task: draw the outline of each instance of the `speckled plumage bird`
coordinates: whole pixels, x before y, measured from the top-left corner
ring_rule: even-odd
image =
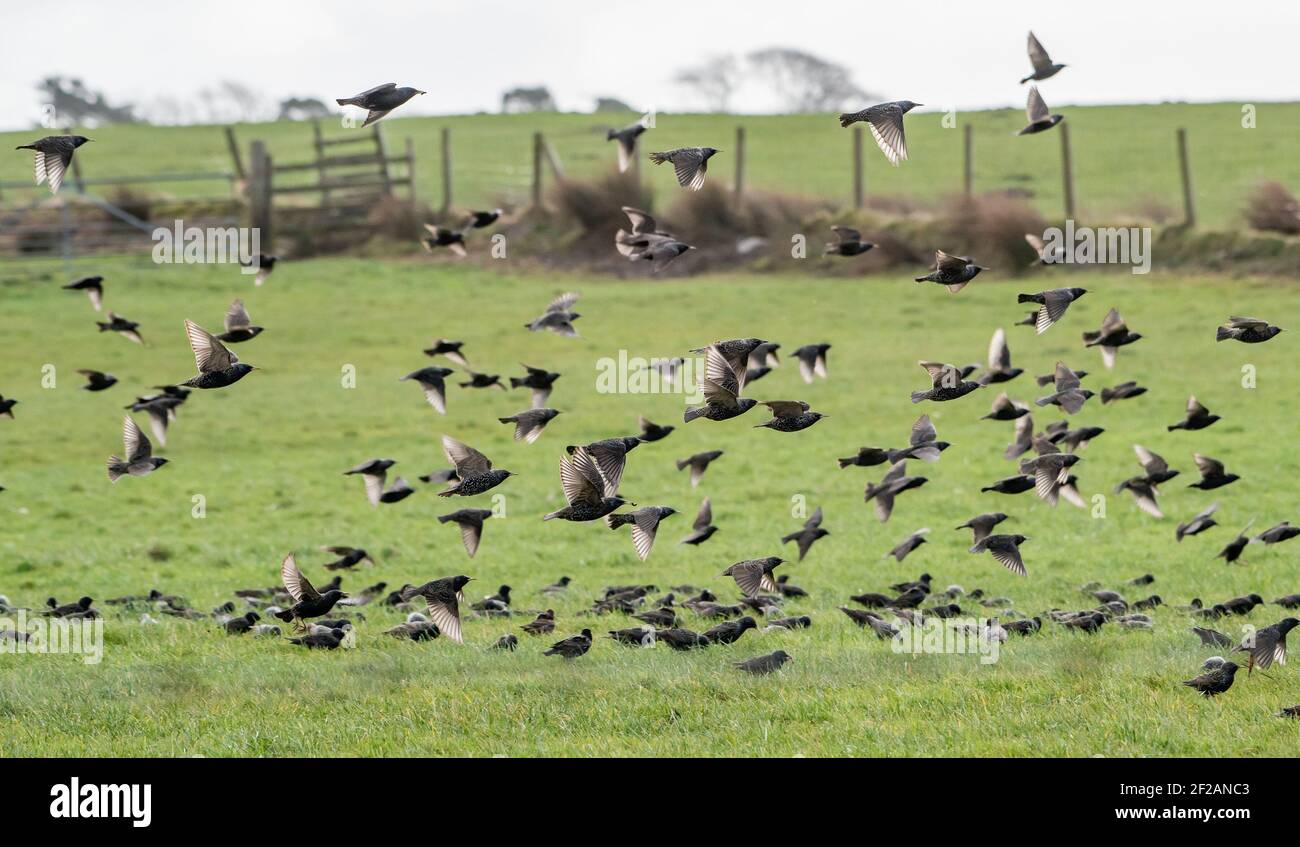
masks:
[[[471,496],[483,493],[497,486],[514,474],[507,470],[493,468],[492,462],[483,454],[477,450],[444,434],[441,441],[446,459],[454,465],[457,479],[451,482],[447,488],[439,492],[437,496]]]
[[[747,615],[736,620],[722,622],[705,631],[701,636],[712,644],[732,644],[738,641],[746,631],[757,628],[756,620],[752,617]]]
[[[928,361],[917,362],[930,376],[933,387],[924,391],[912,391],[911,396],[912,403],[918,403],[924,400],[931,400],[937,402],[944,402],[958,399],[982,387],[979,382],[962,379],[960,372],[956,367],[950,364]]]
[[[1255,666],[1267,669],[1275,662],[1280,665],[1286,665],[1286,637],[1291,630],[1300,624],[1300,620],[1294,617],[1288,617],[1275,624],[1261,628],[1248,635],[1234,651],[1248,653],[1249,657],[1247,662],[1248,674],[1252,672]]]
[[[1053,506],[1057,505],[1061,487],[1069,476],[1068,469],[1083,458],[1074,453],[1062,453],[1056,445],[1043,439],[1037,439],[1034,445],[1039,455],[1033,458],[1022,460],[1019,466],[1020,473],[1034,475],[1036,492],[1039,497]]]
[[[1006,514],[1000,513],[984,513],[972,518],[954,529],[959,530],[967,527],[972,530],[972,544],[976,543],[989,536],[993,528],[1008,518]]]
[[[1001,564],[1014,573],[1020,576],[1026,576],[1026,572],[1019,546],[1028,539],[1022,535],[1010,535],[996,534],[986,536],[978,540],[970,549],[970,553],[979,553],[988,552]]]
[[[629,525],[635,551],[640,561],[645,561],[651,552],[660,522],[668,517],[677,513],[674,508],[665,506],[647,506],[628,513],[605,515],[604,520],[610,529],[615,530],[624,525]]]
[[[750,352],[762,342],[759,338],[714,343],[708,347],[691,351],[706,353],[705,375],[700,387],[705,403],[700,406],[688,408],[684,414],[684,421],[688,423],[699,418],[717,421],[727,420],[743,414],[757,404],[757,400],[739,397],[748,375],[747,363]]]
[[[946,286],[953,293],[959,292],[981,272],[989,269],[978,265],[968,258],[949,254],[941,250],[935,250],[935,268],[925,275],[915,278],[916,282],[931,282]]]
[[[446,414],[446,393],[445,378],[453,373],[451,369],[431,366],[419,369],[399,378],[399,381],[416,381],[421,388],[427,402],[440,414]]]
[[[584,448],[579,447],[569,456],[560,456],[560,479],[567,505],[544,516],[544,520],[560,519],[577,522],[593,521],[611,513],[628,502],[616,494],[605,495],[606,481],[598,469],[595,462]]]
[[[1082,338],[1086,347],[1100,347],[1104,364],[1109,370],[1114,367],[1119,347],[1134,343],[1142,338],[1142,334],[1130,331],[1116,308],[1111,308],[1103,320],[1100,329],[1096,331],[1084,332]]]
[[[820,412],[812,411],[810,406],[806,402],[798,401],[760,401],[760,405],[766,405],[772,412],[772,418],[754,428],[768,428],[775,431],[788,433],[801,431],[810,427],[826,416]]]
[[[168,459],[152,456],[152,444],[141,432],[131,417],[123,416],[123,439],[125,460],[110,455],[107,462],[107,471],[109,480],[114,483],[124,475],[141,477],[149,474],[168,463]]]
[[[280,572],[282,583],[294,602],[290,607],[275,613],[276,617],[285,622],[292,622],[299,632],[307,629],[306,620],[322,617],[329,613],[339,601],[348,595],[336,588],[321,592],[314,588],[297,566],[294,554],[290,552],[282,561]]]
[[[542,654],[546,656],[557,655],[567,660],[575,659],[587,653],[592,646],[592,634],[590,629],[583,629],[579,635],[569,637],[557,642],[549,649]]]
[[[1036,86],[1032,86],[1029,92],[1026,107],[1027,125],[1018,132],[1020,136],[1039,133],[1051,129],[1065,118],[1059,114],[1051,114],[1049,109]]]
[[[1264,343],[1283,331],[1280,327],[1270,325],[1267,321],[1249,317],[1231,316],[1227,323],[1217,328],[1215,341],[1234,340],[1249,344]]]
[[[511,423],[515,424],[514,441],[522,440],[530,444],[534,443],[540,436],[546,425],[560,413],[557,409],[545,408],[533,408],[516,414],[512,416],[498,418],[500,423]]]
[[[1053,62],[1045,49],[1031,31],[1028,36],[1027,49],[1033,72],[1021,80],[1021,84],[1034,80],[1039,81],[1047,79],[1054,75],[1067,65]]]
[[[464,603],[463,589],[472,578],[464,575],[435,579],[420,586],[405,586],[400,593],[401,599],[406,603],[417,597],[423,598],[427,604],[427,613],[429,618],[443,635],[459,644],[463,644],[459,611],[460,605]]]
[[[594,466],[602,482],[604,497],[612,497],[618,494],[627,459],[628,454],[641,443],[637,435],[604,439],[580,447],[573,445],[566,446],[566,452],[576,458],[576,454],[580,449]]]
[[[1079,375],[1058,360],[1054,373],[1054,392],[1035,401],[1038,406],[1056,405],[1067,413],[1073,415],[1079,412],[1086,401],[1096,395],[1090,390],[1081,388]]]
[[[672,163],[676,178],[680,186],[697,191],[703,187],[709,159],[721,151],[711,147],[690,147],[661,152],[653,152],[649,154],[650,161],[657,165],[667,162]]]
[[[60,188],[67,170],[71,165],[74,153],[78,148],[93,139],[78,135],[45,136],[32,143],[16,146],[16,150],[30,149],[34,151],[34,176],[36,185],[47,184],[52,194],[57,194]]]
[[[1226,692],[1232,687],[1236,671],[1240,668],[1236,663],[1228,661],[1223,663],[1190,680],[1182,681],[1183,685],[1194,688],[1206,698],[1210,698]]]
[[[449,514],[438,516],[437,520],[441,525],[451,522],[457,524],[465,550],[470,558],[474,557],[481,541],[484,522],[493,516],[493,511],[486,509],[461,509]]]
[[[777,650],[772,653],[732,663],[734,667],[746,673],[757,675],[767,675],[775,672],[787,663],[793,662],[793,658],[783,650]]]
[[[905,138],[904,115],[912,109],[924,105],[908,100],[902,100],[877,104],[855,113],[842,113],[837,117],[842,128],[857,122],[866,122],[880,149],[893,166],[897,167],[900,162],[908,158]]]
[[[762,559],[748,560],[732,564],[720,575],[732,577],[745,596],[751,598],[755,597],[761,592],[775,593],[778,591],[771,572],[778,566],[786,562],[782,557],[767,557]]]
[[[1017,303],[1035,303],[1041,305],[1035,315],[1034,323],[1037,334],[1041,334],[1064,316],[1070,304],[1087,293],[1086,288],[1067,288],[1053,289],[1033,294],[1018,294]]]
[[[836,241],[827,243],[824,248],[824,255],[835,255],[849,257],[860,255],[866,253],[878,245],[871,242],[863,240],[860,232],[856,229],[839,225],[830,227],[836,237]]]
[[[799,554],[798,560],[802,562],[811,547],[816,541],[830,534],[828,530],[822,527],[823,512],[820,507],[815,510],[812,516],[807,519],[801,529],[785,536],[781,540],[783,544],[793,541],[797,543]]]
[[[243,363],[222,342],[192,321],[186,319],[184,323],[188,340],[195,358],[198,374],[179,384],[190,388],[211,389],[226,387],[235,383],[254,370],[255,366]]]
[[[85,291],[94,310],[98,312],[102,310],[103,288],[104,276],[96,275],[79,279],[73,282],[61,286],[65,290],[74,290]]]
[[[711,538],[718,528],[712,524],[712,511],[710,498],[706,497],[703,501],[692,526],[692,532],[686,537],[678,543],[698,546]]]
[[[403,105],[413,98],[426,92],[410,87],[399,87],[394,83],[384,83],[350,97],[335,99],[338,106],[352,106],[367,110],[367,116],[361,126],[365,127],[382,119],[393,110]]]

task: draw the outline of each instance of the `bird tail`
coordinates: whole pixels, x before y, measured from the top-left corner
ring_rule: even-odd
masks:
[[[291,610],[282,610],[274,613],[277,618],[285,622],[290,622],[293,620],[294,616]]]
[[[512,416],[510,417],[502,417],[498,419],[500,423],[512,423],[517,422],[517,416]]]
[[[838,117],[841,127],[847,127],[852,124],[861,120],[860,113],[841,113]]]
[[[512,389],[520,387],[524,385],[524,378],[512,377],[510,379]]]
[[[115,483],[120,477],[127,473],[128,469],[126,464],[122,462],[122,460],[115,456],[109,456],[107,463],[107,471],[108,477],[111,483]]]
[[[1217,328],[1216,337],[1216,342],[1220,342],[1227,339],[1232,338],[1232,331],[1228,328],[1221,326]]]
[[[685,460],[675,460],[676,467],[679,471],[685,468],[689,463],[689,459]]]
[[[558,510],[544,515],[543,520],[548,521],[553,519],[557,519],[561,514],[563,510]]]
[[[99,328],[99,331],[102,332],[108,331],[112,328],[110,323],[96,322],[96,324]]]
[[[911,402],[918,403],[927,398],[928,392],[926,391],[915,391],[911,393]]]
[[[657,165],[670,160],[668,155],[662,152],[651,152],[649,155],[650,161]]]
[[[1167,425],[1167,431],[1171,432],[1180,429],[1184,428],[1182,424],[1177,424],[1173,425]]]
[[[687,409],[684,414],[684,422],[688,423],[704,415],[707,408],[706,406],[698,406]]]
[[[1103,388],[1101,392],[1101,397],[1103,404],[1110,403],[1114,398],[1115,400],[1116,392],[1109,388]]]
[[[613,530],[625,524],[631,523],[636,519],[630,514],[608,514],[604,519],[608,527]]]
[[[1020,84],[1024,85],[1023,84],[1033,79],[1033,75],[1030,75],[1020,80]]]
[[[20,145],[15,148],[16,150],[27,149],[31,149],[35,150],[36,149],[35,145]]]
[[[914,279],[915,282],[922,283],[928,281],[928,275],[915,278]]]
[[[1031,294],[1019,293],[1017,301],[1019,303],[1039,303],[1040,301],[1035,295]]]
[[[341,98],[336,100],[337,105],[341,106],[352,105],[356,105],[356,98]]]
[[[856,457],[849,457],[847,458],[841,458],[837,459],[838,465],[841,470],[855,464]]]

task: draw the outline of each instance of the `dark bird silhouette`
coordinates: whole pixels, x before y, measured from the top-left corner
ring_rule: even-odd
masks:
[[[717,531],[717,527],[712,524],[712,512],[710,499],[706,497],[703,501],[693,524],[691,534],[684,538],[678,543],[698,546],[708,540]]]
[[[925,275],[915,278],[915,282],[932,282],[947,286],[951,292],[958,292],[968,284],[982,271],[990,269],[981,266],[966,258],[948,254],[941,250],[935,250],[935,268]]]
[[[685,459],[676,460],[676,466],[679,471],[687,467],[691,468],[691,486],[696,488],[708,466],[715,460],[724,454],[723,450],[713,450],[695,454]]]
[[[777,650],[772,653],[742,661],[732,663],[734,667],[744,672],[755,675],[766,675],[775,672],[788,662],[792,662],[793,658],[783,650]]]
[[[879,615],[873,612],[856,609],[845,606],[838,606],[840,610],[861,628],[871,628],[880,640],[889,640],[899,635],[899,630]]]
[[[741,561],[730,566],[720,575],[730,576],[734,579],[744,595],[750,598],[756,597],[762,591],[775,594],[778,590],[771,574],[774,568],[787,561],[779,557],[768,557],[761,559]]]
[[[527,372],[524,377],[510,377],[511,388],[527,387],[531,389],[531,404],[533,409],[542,409],[551,393],[553,384],[560,378],[561,374],[557,372],[549,372],[544,369],[532,367],[533,366],[523,365]]]
[[[424,228],[429,235],[421,238],[421,244],[428,253],[434,253],[440,248],[445,248],[457,257],[462,259],[468,256],[465,246],[464,233],[460,231],[425,223]]]
[[[542,315],[524,326],[532,332],[548,330],[565,337],[577,337],[578,334],[572,322],[581,316],[572,310],[579,298],[579,294],[574,292],[566,292],[553,299]]]
[[[1195,395],[1191,395],[1187,401],[1185,420],[1167,427],[1168,431],[1172,431],[1180,429],[1191,431],[1205,429],[1221,419],[1219,415],[1210,413],[1208,409],[1198,401]]]
[[[972,530],[972,544],[977,543],[989,536],[993,528],[1009,517],[1003,513],[983,513],[954,528],[958,530],[968,528]]]
[[[227,634],[232,635],[242,635],[252,630],[260,619],[260,615],[256,611],[251,611],[240,617],[235,617],[225,623],[224,628]]]
[[[1054,75],[1067,65],[1059,63],[1054,63],[1045,49],[1031,31],[1028,36],[1028,54],[1034,72],[1021,80],[1021,84],[1033,80],[1039,81],[1044,80]]]
[[[227,343],[241,343],[252,339],[264,331],[263,327],[254,325],[242,299],[238,298],[231,303],[224,317],[224,332],[216,337],[221,341]]]
[[[987,359],[987,369],[980,377],[980,381],[985,385],[1010,381],[1024,372],[1022,368],[1012,367],[1010,353],[1006,340],[1005,332],[1000,326],[994,333],[990,342]]]
[[[463,644],[459,611],[460,605],[464,603],[463,587],[472,579],[464,575],[435,579],[418,587],[406,586],[400,591],[401,601],[408,602],[418,596],[426,600],[428,616],[442,634],[459,644]]]
[[[76,290],[85,291],[94,310],[98,312],[102,310],[103,288],[104,277],[97,275],[80,279],[61,287],[65,290]]]
[[[365,549],[346,546],[325,546],[320,549],[339,557],[335,560],[323,566],[328,570],[343,570],[350,569],[361,563],[374,565],[374,561]]]
[[[923,528],[911,534],[886,554],[895,558],[897,562],[901,562],[913,551],[923,544],[927,543],[924,536],[930,531],[929,528]]]
[[[444,524],[450,522],[456,523],[459,529],[463,545],[470,558],[474,557],[481,541],[484,521],[492,517],[493,511],[486,509],[461,509],[454,512],[437,517],[438,522]]]
[[[1225,466],[1220,462],[1210,457],[1198,453],[1193,456],[1202,477],[1199,481],[1188,485],[1204,490],[1210,490],[1230,484],[1240,479],[1239,475],[1225,472]]]
[[[917,362],[929,375],[932,381],[932,387],[928,390],[911,392],[911,402],[916,403],[926,400],[941,402],[955,400],[983,387],[979,382],[964,380],[956,367],[950,364],[927,361]]]
[[[452,438],[444,435],[442,439],[443,450],[448,461],[454,465],[457,479],[442,491],[438,492],[438,496],[471,496],[483,493],[497,486],[514,474],[510,471],[502,469],[495,469],[485,455],[475,449]]]
[[[1001,564],[1017,575],[1026,576],[1026,571],[1019,548],[1020,544],[1027,540],[1024,535],[989,535],[977,541],[970,549],[970,553],[978,553],[989,552]]]
[[[469,364],[461,349],[465,342],[449,340],[439,338],[431,346],[423,350],[424,354],[431,357],[442,355],[455,364],[468,368]]]
[[[1284,330],[1279,327],[1273,326],[1264,321],[1255,318],[1232,316],[1227,323],[1217,328],[1216,335],[1216,341],[1233,340],[1251,344],[1266,342]]]
[[[558,519],[579,522],[596,520],[609,514],[627,503],[620,495],[605,495],[606,482],[593,459],[584,448],[579,447],[569,456],[560,456],[560,478],[563,492],[568,505],[544,516],[544,520]]]
[[[1211,628],[1192,626],[1191,631],[1198,636],[1202,645],[1219,648],[1229,647],[1233,645],[1232,640],[1227,636]]]
[[[463,225],[464,229],[481,229],[486,228],[497,222],[503,213],[502,209],[498,208],[496,209],[481,211],[471,211]]]
[[[256,368],[252,365],[243,363],[222,342],[187,318],[184,323],[188,340],[195,358],[198,374],[178,385],[203,389],[216,389],[234,384]]]
[[[815,377],[827,378],[828,374],[826,360],[827,351],[833,346],[829,343],[818,343],[803,346],[795,350],[792,355],[798,359],[801,376],[805,383],[812,384]]]
[[[17,150],[29,149],[35,151],[34,164],[35,185],[48,184],[51,194],[57,194],[61,186],[66,171],[70,166],[75,150],[92,139],[77,135],[46,136],[30,144],[16,146]]]
[[[322,593],[313,587],[297,566],[294,554],[290,553],[283,559],[281,567],[281,580],[293,601],[290,608],[276,612],[276,617],[285,622],[292,622],[299,632],[307,629],[306,620],[325,616],[333,609],[336,603],[348,595],[336,588],[332,588]]]
[[[904,128],[904,115],[912,109],[925,104],[902,100],[877,104],[855,113],[841,113],[838,118],[841,127],[847,127],[856,122],[866,122],[878,146],[893,166],[897,167],[901,161],[908,159]]]
[[[723,622],[712,627],[700,635],[707,640],[712,644],[732,644],[739,640],[747,630],[756,629],[757,624],[754,618],[750,616],[745,616],[737,620]]]
[[[427,402],[440,414],[446,414],[446,395],[445,378],[453,373],[451,369],[439,367],[425,367],[400,377],[399,381],[416,381],[421,388]]]
[[[606,135],[606,141],[617,141],[619,173],[625,173],[635,157],[637,140],[649,127],[647,119],[643,117],[635,122],[621,129],[609,128]]]
[[[1232,564],[1238,560],[1251,540],[1246,534],[1253,523],[1253,519],[1243,529],[1236,538],[1223,548],[1216,556],[1216,558],[1223,558],[1226,564]]]
[[[834,255],[850,257],[860,255],[876,247],[874,243],[862,240],[861,234],[858,230],[843,226],[832,226],[837,241],[825,244],[824,255]]]
[[[318,632],[313,631],[302,637],[285,639],[290,643],[310,649],[337,649],[344,644],[347,633],[342,629],[335,628]]]
[[[467,370],[466,373],[469,379],[459,383],[460,387],[465,388],[483,389],[488,388],[497,388],[503,391],[507,390],[505,386],[500,381],[500,376],[497,374],[486,374]]]
[[[1001,479],[989,486],[981,487],[981,493],[990,492],[1012,495],[1023,493],[1035,489],[1035,477],[1024,474]]]
[[[1142,511],[1156,518],[1163,518],[1164,516],[1157,502],[1158,491],[1149,478],[1135,477],[1118,484],[1115,489],[1116,494],[1127,491],[1133,496],[1135,502]]]
[[[1034,446],[1040,455],[1033,458],[1022,460],[1018,468],[1022,474],[1033,474],[1035,481],[1035,491],[1039,497],[1053,506],[1057,505],[1061,488],[1066,482],[1069,475],[1068,470],[1082,458],[1074,453],[1063,453],[1052,443],[1043,439],[1037,439]]]
[[[799,554],[798,560],[802,562],[811,547],[816,541],[830,534],[828,530],[822,527],[823,512],[820,507],[815,510],[812,516],[807,519],[801,529],[785,536],[781,540],[783,544],[793,541],[797,543]]]
[[[500,423],[515,423],[514,441],[522,440],[530,444],[535,442],[540,436],[546,425],[561,412],[554,409],[546,408],[533,408],[508,417],[502,417],[498,419]]]
[[[489,649],[500,650],[511,652],[515,651],[518,646],[518,637],[511,633],[509,633],[501,636]]]
[[[1037,334],[1041,334],[1064,316],[1070,304],[1088,292],[1085,288],[1069,288],[1053,289],[1033,294],[1018,294],[1018,303],[1036,303],[1041,306],[1035,314],[1034,323]]]
[[[1094,396],[1094,392],[1080,387],[1080,375],[1074,372],[1063,363],[1058,361],[1053,376],[1054,392],[1035,401],[1038,406],[1056,405],[1068,414],[1077,414],[1087,400]]]
[[[1233,662],[1229,661],[1223,663],[1190,680],[1183,681],[1183,685],[1194,688],[1206,698],[1210,698],[1223,693],[1230,689],[1239,666]]]
[[[1112,387],[1102,389],[1100,396],[1103,404],[1108,404],[1115,401],[1134,398],[1147,393],[1147,388],[1139,385],[1134,381],[1129,381]]]
[[[388,469],[397,463],[390,459],[372,459],[359,464],[344,472],[344,475],[358,475],[362,476],[368,502],[374,507],[378,505],[385,489],[386,475]]]
[[[1234,651],[1249,653],[1249,658],[1247,662],[1248,675],[1256,665],[1267,670],[1275,661],[1280,665],[1286,665],[1286,637],[1291,630],[1300,624],[1300,619],[1288,617],[1273,625],[1261,628],[1248,635]]]
[[[110,310],[108,314],[108,320],[104,322],[95,322],[100,332],[116,332],[131,341],[143,345],[144,341],[142,335],[139,330],[140,324],[125,318]]]
[[[628,513],[606,515],[604,519],[609,528],[613,530],[626,524],[631,526],[631,534],[635,551],[641,561],[645,561],[652,549],[659,523],[668,517],[677,513],[672,507],[660,506],[647,506]]]
[[[886,448],[868,447],[861,447],[855,456],[837,459],[839,467],[843,469],[850,466],[869,467],[885,463],[890,461],[890,455],[892,451]]]
[[[637,647],[652,647],[655,643],[657,634],[654,626],[647,625],[643,626],[608,631],[608,637],[623,645]]]
[[[698,191],[704,184],[709,159],[721,151],[711,147],[693,147],[691,148],[679,148],[664,152],[653,152],[649,154],[650,161],[657,165],[671,161],[679,185]]]
[[[1026,107],[1027,125],[1018,132],[1020,136],[1039,133],[1056,126],[1064,118],[1059,114],[1051,114],[1049,109],[1038,90],[1037,86],[1032,86],[1029,93]]]
[[[681,651],[708,646],[710,642],[700,634],[684,628],[672,628],[674,629],[658,630],[655,635],[656,640],[668,644],[670,648]]]
[[[797,401],[761,401],[760,404],[768,407],[771,411],[773,416],[770,420],[755,426],[755,428],[767,428],[780,432],[796,432],[809,428],[826,416],[821,413],[812,410],[807,402]]]
[[[511,586],[502,584],[495,594],[485,596],[471,605],[471,609],[477,612],[493,616],[510,615],[510,602]]]
[[[646,443],[661,440],[669,435],[675,428],[675,426],[669,425],[658,425],[643,416],[638,416],[638,423],[641,433],[639,440]]]
[[[94,392],[102,391],[116,384],[119,380],[113,375],[94,370],[85,369],[81,369],[76,372],[88,379],[87,384],[82,386],[83,390]]]
[[[892,512],[895,498],[905,491],[922,486],[929,480],[924,477],[906,476],[906,461],[902,460],[893,464],[878,485],[868,484],[864,496],[865,502],[875,501],[875,514],[882,523],[887,522]]]
[[[1099,330],[1081,334],[1086,347],[1100,347],[1105,366],[1109,369],[1114,367],[1119,347],[1131,344],[1142,338],[1141,334],[1130,331],[1116,309],[1112,307],[1104,318]]]
[[[558,655],[566,659],[575,659],[587,653],[592,644],[592,634],[590,629],[583,629],[579,635],[572,636],[557,642],[549,649],[542,654],[546,656]]]
[[[254,280],[255,286],[259,286],[263,285],[268,277],[274,270],[275,266],[279,259],[278,256],[259,253],[251,262],[246,263],[240,262],[243,267],[256,267],[257,271]]]
[[[1206,508],[1184,523],[1180,523],[1176,529],[1176,541],[1180,542],[1184,537],[1196,535],[1218,524],[1212,516],[1218,509],[1217,501]]]
[[[1300,527],[1292,526],[1288,521],[1284,521],[1256,536],[1256,541],[1261,541],[1267,545],[1271,545],[1289,540],[1300,534]]]
[[[367,110],[367,115],[362,128],[380,120],[393,110],[403,105],[417,95],[425,94],[426,92],[410,87],[399,87],[394,83],[385,83],[364,91],[351,97],[335,99],[339,106],[353,106]]]
[[[167,458],[153,457],[151,443],[141,432],[131,417],[123,416],[123,438],[125,461],[115,456],[109,456],[107,463],[107,470],[109,481],[115,483],[122,475],[146,476],[169,462]]]

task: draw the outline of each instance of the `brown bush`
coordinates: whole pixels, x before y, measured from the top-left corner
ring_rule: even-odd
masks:
[[[548,204],[562,220],[575,224],[585,232],[608,232],[611,239],[618,226],[627,226],[627,218],[621,210],[624,205],[651,211],[651,195],[645,187],[640,185],[632,172],[624,173],[611,172],[594,180],[566,180],[555,185],[549,192]]]
[[[1300,233],[1300,207],[1295,199],[1282,184],[1274,181],[1267,181],[1259,184],[1248,198],[1245,214],[1246,220],[1253,229],[1294,235]]]
[[[1042,233],[1047,224],[1043,217],[1023,200],[1002,194],[982,194],[969,197],[959,197],[949,201],[940,222],[940,231],[947,240],[946,245],[934,245],[946,252],[966,256],[1001,273],[1020,274],[1035,259],[1034,252],[1025,241],[1025,233]]]

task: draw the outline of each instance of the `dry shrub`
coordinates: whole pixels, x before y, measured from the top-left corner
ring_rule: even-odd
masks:
[[[1153,195],[1147,194],[1138,199],[1135,211],[1142,219],[1163,226],[1174,219],[1175,211],[1171,206]]]
[[[611,172],[592,180],[566,180],[555,185],[549,193],[549,205],[564,222],[571,222],[585,232],[609,232],[610,238],[618,227],[627,225],[627,219],[621,210],[623,206],[630,206],[650,211],[651,196],[648,190],[639,184],[634,173]]]
[[[426,204],[388,195],[379,199],[371,208],[367,216],[367,223],[371,230],[370,234],[399,241],[417,239],[425,233],[423,224],[435,221],[435,215],[432,209]]]
[[[1258,185],[1248,199],[1245,214],[1247,221],[1252,228],[1257,230],[1282,233],[1291,235],[1300,234],[1300,205],[1281,183],[1274,181],[1265,181]]]
[[[982,264],[996,269],[1001,273],[1019,274],[1035,259],[1034,253],[1024,239],[1026,233],[1042,233],[1047,225],[1043,217],[1024,200],[1001,194],[982,194],[969,197],[959,197],[950,201],[943,215],[940,231],[948,240],[947,245],[934,245],[947,252],[967,256]]]
[[[135,190],[125,185],[115,187],[107,196],[108,202],[138,219],[146,221],[150,220],[151,208],[154,199],[146,192]],[[113,220],[118,219],[105,211],[104,215]]]

